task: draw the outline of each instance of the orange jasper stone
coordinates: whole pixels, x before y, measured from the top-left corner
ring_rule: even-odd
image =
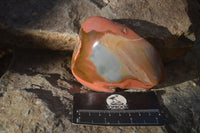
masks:
[[[101,17],[91,17],[84,22],[80,30],[78,43],[75,48],[73,53],[71,69],[74,76],[79,82],[93,90],[97,91],[108,92],[112,92],[114,88],[118,87],[124,89],[149,89],[158,84],[164,79],[164,68],[160,57],[152,45],[144,39],[142,38],[126,26],[113,22],[105,18]]]

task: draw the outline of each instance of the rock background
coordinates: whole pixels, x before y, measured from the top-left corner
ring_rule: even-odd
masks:
[[[4,72],[0,80],[0,132],[5,133],[9,132],[13,133],[18,132],[33,133],[31,132],[63,133],[68,132],[73,133],[82,133],[99,132],[106,133],[110,132],[117,133],[173,133],[177,132],[186,133],[200,133],[200,69],[199,20],[199,1],[193,0],[128,0],[124,1],[116,0],[81,0],[71,0],[67,1],[61,0],[50,1],[28,0],[7,0],[0,3],[0,66],[6,66],[0,71]],[[72,50],[77,41],[77,34],[80,27],[81,23],[91,16],[98,16],[106,17],[115,21],[126,25],[153,44],[161,54],[165,62],[166,76],[166,80],[162,83],[152,89],[158,96],[163,109],[163,113],[166,120],[165,126],[159,127],[106,127],[79,125],[74,125],[71,123],[72,117],[72,109],[73,93],[77,92],[86,93],[91,91],[76,81],[71,72],[70,66]],[[7,62],[13,57],[10,64]],[[172,60],[179,59],[175,61]]]
[[[7,0],[1,2],[0,9],[1,9],[0,16],[0,31],[1,39],[0,37],[1,47],[14,44],[19,46],[37,48],[46,48],[56,50],[72,50],[77,41],[77,34],[82,24],[88,17],[95,16],[101,16],[106,17],[115,21],[126,25],[132,29],[141,36],[145,38],[149,41],[156,47],[163,58],[164,62],[168,62],[183,57],[190,48],[194,45],[194,41],[199,38],[199,31],[200,15],[199,11],[200,7],[198,1],[194,0],[124,0],[67,0],[69,1],[61,0],[42,1],[38,0]]]

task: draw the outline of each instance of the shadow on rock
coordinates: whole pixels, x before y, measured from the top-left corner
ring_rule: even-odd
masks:
[[[70,66],[72,51],[67,51],[63,52],[59,51],[43,50],[39,49],[32,49],[20,48],[16,47],[14,53],[14,58],[9,70],[20,74],[25,74],[29,76],[34,76],[38,74],[42,74],[45,79],[53,86],[56,88],[59,88],[63,90],[67,90],[70,94],[78,93],[82,90],[79,89],[83,86],[78,82],[70,79],[74,78],[73,77],[70,67]],[[58,70],[61,69],[63,74],[67,72],[69,77],[71,77],[68,79],[66,78],[61,76],[59,72],[54,70]],[[65,82],[65,83],[70,84],[71,87],[64,86],[60,86],[58,82],[60,81]],[[51,72],[54,71],[54,73]]]
[[[21,48],[18,47],[14,48],[14,56],[13,61],[10,66],[9,70],[16,72],[20,74],[26,74],[30,76],[33,76],[37,74],[41,74],[45,71],[52,71],[49,69],[53,69],[51,67],[55,66],[54,68],[58,67],[57,64],[59,59],[64,62],[65,61],[65,57],[71,57],[72,53],[72,51],[64,51],[66,52],[59,51],[55,51],[39,49],[35,49]],[[71,72],[71,70],[67,69],[69,72],[70,74]],[[62,63],[62,62],[58,62],[60,63]],[[65,67],[64,65],[63,67]],[[67,65],[67,62],[66,63]]]
[[[174,116],[170,113],[168,109],[164,104],[161,96],[166,93],[164,92],[166,91],[157,91],[156,93],[161,106],[161,111],[163,116],[165,120],[165,127],[169,133],[177,133],[172,129],[171,125],[175,125],[173,124],[177,123],[177,121]]]
[[[190,29],[191,31],[195,31],[194,32],[196,39],[195,43],[198,44],[200,43],[200,24],[199,26],[200,22],[200,1],[198,0],[187,0],[187,12],[191,22],[192,22],[192,26],[191,24]]]
[[[183,35],[179,37],[175,35],[172,35],[168,29],[164,27],[147,21],[135,19],[114,19],[113,21],[120,23],[125,25],[131,29],[140,36],[144,38],[150,42],[157,50],[161,56],[164,63],[167,63],[174,60],[180,59],[185,56],[188,51],[190,50],[193,45],[194,42],[188,39]]]
[[[193,30],[196,38],[195,45],[199,45],[200,43],[200,1],[198,0],[187,0],[187,12],[191,22],[192,22],[192,26],[191,24],[190,29],[192,32]],[[197,55],[199,56],[196,56],[195,60],[198,61],[198,62],[195,69],[197,69],[198,81],[197,80],[196,84],[200,85],[200,61],[199,63],[200,59],[200,54]],[[199,48],[200,51],[200,47],[199,46],[195,46]],[[191,65],[193,65],[192,63]]]
[[[64,82],[68,83],[73,87],[71,87],[67,89],[67,88],[63,86],[59,86],[58,82],[61,78],[59,74],[49,74],[49,75],[45,77],[48,82],[53,86],[57,88],[61,88],[62,90],[66,90],[72,95],[75,93],[80,93],[81,91],[82,84],[78,83],[80,82],[70,80],[62,79]]]
[[[18,26],[27,26],[30,22],[42,19],[42,16],[46,14],[55,7],[55,5],[59,4],[60,0],[53,0],[45,1],[47,0],[42,1],[38,0],[29,0],[23,1],[9,0],[7,1],[1,1],[0,9],[1,9],[0,15],[0,19],[12,24],[13,23]]]
[[[194,42],[188,39],[183,35],[179,37],[171,34],[169,30],[166,28],[143,20],[131,19],[114,19],[113,21],[123,24],[130,28],[139,35],[149,41],[157,50],[160,54],[165,64],[166,75],[166,79],[165,82],[164,82],[154,88],[158,88],[165,87],[181,83],[190,80],[197,78],[199,76],[197,73],[199,68],[198,67],[198,61],[194,62],[194,59],[200,59],[200,54],[197,53],[198,49],[200,49],[198,46],[196,46],[192,48]]]
[[[5,48],[7,47],[3,48],[0,48],[0,77],[6,72],[8,68],[10,63],[13,56],[12,54],[12,50],[9,48]]]
[[[61,117],[62,115],[67,116],[69,112],[69,110],[67,110],[65,105],[61,102],[60,98],[56,96],[53,96],[52,92],[47,90],[40,89],[36,89],[28,88],[29,89],[24,89],[28,92],[34,93],[35,94],[46,103],[49,109],[54,113],[55,113],[56,117]]]

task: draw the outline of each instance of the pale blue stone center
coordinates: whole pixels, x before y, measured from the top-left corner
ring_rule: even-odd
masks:
[[[117,58],[102,45],[98,42],[95,42],[95,43],[93,47],[93,54],[89,59],[93,62],[97,69],[97,72],[104,78],[108,80],[106,81],[119,81],[120,79],[124,77],[124,76],[121,75],[120,72],[122,68],[121,64]]]

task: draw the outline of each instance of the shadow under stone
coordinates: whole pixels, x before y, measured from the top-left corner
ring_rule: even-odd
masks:
[[[186,54],[188,50],[190,50],[193,45],[194,42],[188,39],[183,35],[179,37],[175,35],[172,35],[170,31],[165,27],[161,26],[158,25],[147,21],[135,19],[113,19],[113,21],[121,24],[125,25],[131,29],[140,36],[148,41],[156,48],[162,59],[164,63],[167,63],[171,61],[183,58]]]
[[[47,76],[45,76],[45,78],[48,82],[49,80],[49,83],[53,86],[57,88],[61,88],[62,90],[66,90],[72,95],[75,93],[80,93],[81,91],[82,84],[78,83],[80,82],[70,80],[62,79],[64,81],[68,83],[72,86],[72,88],[68,88],[62,87],[58,85],[58,80],[60,79],[60,75],[58,74],[50,74]]]
[[[41,74],[44,73],[40,70],[47,70],[51,71],[49,67],[55,65],[56,68],[56,64],[55,64],[58,59],[62,59],[64,63],[64,58],[72,55],[72,51],[56,51],[40,49],[36,49],[24,48],[15,47],[14,50],[13,56],[13,60],[10,66],[9,70],[13,72],[16,72],[20,74],[26,74],[30,76],[33,76],[37,74]]]
[[[157,97],[159,101],[161,107],[161,111],[165,121],[165,127],[169,133],[176,133],[171,126],[172,125],[176,123],[177,123],[177,121],[175,117],[170,113],[168,109],[164,104],[161,96],[166,93],[164,92],[166,91],[156,91]]]
[[[66,109],[66,105],[64,105],[61,101],[59,97],[55,96],[53,96],[52,92],[47,90],[40,89],[36,89],[28,88],[29,89],[24,89],[28,92],[30,92],[36,94],[38,97],[39,98],[45,102],[50,110],[54,113],[55,113],[55,115],[57,118],[62,116],[63,114],[66,118],[67,114],[68,116],[69,110]]]

